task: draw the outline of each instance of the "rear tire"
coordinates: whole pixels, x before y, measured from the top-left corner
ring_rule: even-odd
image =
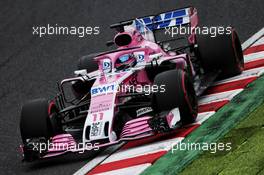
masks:
[[[240,74],[243,70],[244,64],[243,54],[240,41],[237,34],[235,30],[231,30],[233,31],[229,34],[225,34],[219,35],[219,33],[216,37],[212,37],[208,35],[197,35],[196,38],[196,42],[198,46],[197,51],[197,55],[201,62],[203,68],[205,72],[208,72],[216,70],[221,70],[220,77],[221,78],[225,78],[233,76]]]
[[[44,137],[45,139],[49,139],[49,137],[54,136],[54,135],[62,130],[59,125],[57,121],[57,117],[55,113],[49,114],[49,103],[47,100],[43,99],[37,99],[29,102],[25,104],[22,108],[20,123],[20,127],[21,135],[23,142],[24,143],[26,143],[26,139],[37,138]]]
[[[185,124],[193,123],[195,120],[197,116],[197,112],[198,108],[197,99],[191,78],[183,70],[179,70],[177,69],[175,70],[171,70],[164,72],[161,73],[156,76],[154,80],[154,85],[157,85],[159,88],[161,85],[165,85],[165,91],[163,92],[157,92],[153,94],[152,99],[152,103],[153,109],[157,111],[157,112],[168,111],[178,107],[180,112],[181,118],[182,123]]]

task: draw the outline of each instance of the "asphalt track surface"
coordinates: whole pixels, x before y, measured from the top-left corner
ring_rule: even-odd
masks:
[[[110,40],[114,33],[108,26],[112,23],[119,21],[156,13],[190,5],[195,6],[198,10],[201,25],[215,26],[224,25],[231,25],[235,27],[239,34],[242,42],[248,38],[263,27],[264,15],[264,5],[263,0],[257,0],[247,1],[235,0],[231,1],[225,0],[220,1],[214,0],[209,1],[185,0],[140,0],[136,1],[128,0],[119,0],[113,1],[107,0],[73,1],[63,1],[47,0],[43,1],[23,0],[8,0],[4,1],[0,1],[0,140],[0,174],[72,174],[94,157],[96,153],[81,155],[83,156],[68,155],[47,161],[25,164],[21,162],[21,157],[17,147],[20,143],[19,122],[19,114],[21,106],[26,100],[42,97],[52,98],[56,92],[56,82],[66,77],[70,77],[73,71],[76,67],[76,62],[80,56],[95,52],[106,50],[105,41]],[[63,26],[100,26],[100,34],[83,38],[75,36],[52,36],[40,38],[32,34],[32,26],[45,26],[48,24],[59,24]]]

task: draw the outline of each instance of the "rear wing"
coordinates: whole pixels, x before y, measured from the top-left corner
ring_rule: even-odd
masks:
[[[154,36],[153,32],[157,31],[155,30],[165,29],[169,27],[173,27],[185,25],[189,25],[191,27],[192,31],[197,27],[198,23],[198,19],[197,12],[196,8],[192,7],[184,7],[186,8],[177,9],[170,11],[161,13],[156,15],[152,15],[138,18],[126,21],[121,22],[110,26],[111,28],[115,28],[118,32],[122,32],[127,30],[131,26],[135,28],[142,34],[145,39],[153,41],[155,40],[155,36]],[[190,41],[193,42],[194,38],[193,34],[189,38]]]
[[[178,9],[170,11],[155,15],[137,18],[135,21],[134,19],[136,27],[138,28],[143,24],[150,30],[152,31],[160,29],[163,29],[167,27],[171,27],[183,25],[190,24],[190,26],[195,28],[198,24],[197,10],[195,8],[191,7],[187,7],[187,8]]]

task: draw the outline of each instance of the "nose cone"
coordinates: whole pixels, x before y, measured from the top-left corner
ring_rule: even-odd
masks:
[[[132,72],[125,72],[118,74],[110,75],[104,79],[106,81],[102,81],[98,78],[91,89],[91,101],[87,117],[84,125],[83,136],[83,141],[84,143],[97,140],[99,142],[103,140],[108,140],[111,142],[115,140],[115,133],[112,133],[112,129],[111,127],[113,122],[115,111],[116,96],[119,91],[118,87],[124,80],[132,74]]]

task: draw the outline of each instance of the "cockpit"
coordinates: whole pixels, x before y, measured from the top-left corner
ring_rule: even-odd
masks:
[[[116,56],[116,58],[115,59],[111,59],[107,57],[102,59],[101,60],[101,66],[104,73],[117,72],[127,70],[130,68],[132,68],[144,62],[145,60],[145,56],[144,51],[135,51],[137,52],[126,53]]]
[[[121,56],[116,60],[115,64],[114,68],[115,67],[117,71],[128,69],[128,68],[133,67],[137,64],[137,60],[135,56],[133,55],[135,54],[126,54]]]

